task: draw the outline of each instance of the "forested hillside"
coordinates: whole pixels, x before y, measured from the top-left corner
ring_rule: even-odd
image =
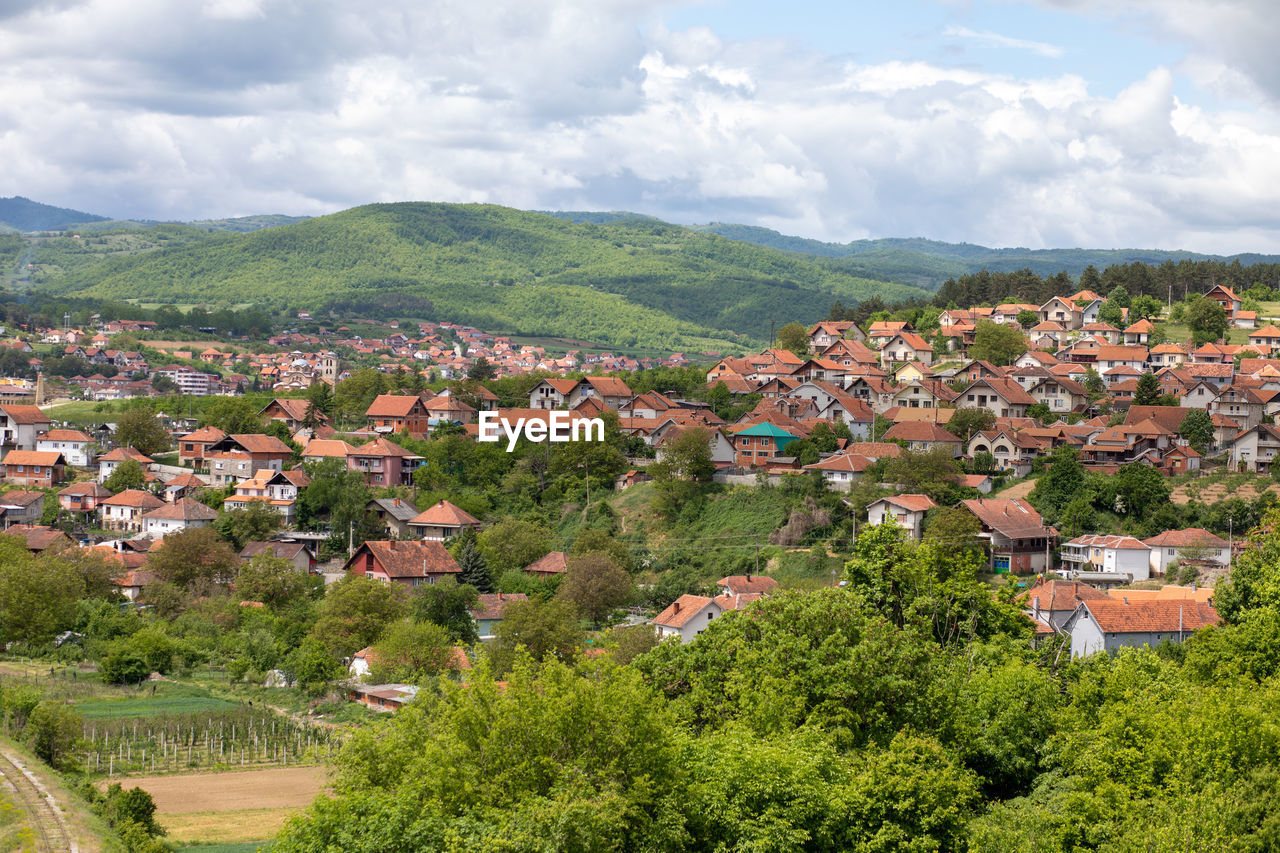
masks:
[[[7,198],[0,198],[0,225],[6,225],[18,231],[32,231],[60,229],[72,224],[102,221],[104,217],[75,210],[47,205],[19,196]]]
[[[217,300],[317,311],[358,300],[361,293],[397,294],[431,300],[436,318],[469,323],[491,331],[575,337],[631,346],[673,347],[736,343],[766,338],[772,321],[815,320],[824,316],[835,299],[856,303],[874,294],[892,300],[932,295],[908,286],[865,279],[805,258],[647,219],[579,224],[550,216],[493,206],[406,203],[368,206],[293,224],[125,257],[108,258],[103,264],[37,280],[51,292],[184,303]]]
[[[713,223],[697,229],[737,240],[791,252],[831,259],[831,266],[854,275],[897,281],[934,289],[947,279],[985,270],[1008,273],[1027,269],[1044,278],[1062,271],[1077,277],[1090,265],[1099,267],[1140,263],[1151,266],[1186,261],[1231,261],[1233,257],[1205,255],[1191,252],[1144,249],[1101,250],[1080,248],[1036,250],[1017,248],[995,249],[967,243],[957,244],[918,238],[894,238],[859,240],[846,243],[831,243],[784,235],[770,229],[736,224]],[[1274,263],[1280,260],[1276,255],[1237,255],[1244,264]]]

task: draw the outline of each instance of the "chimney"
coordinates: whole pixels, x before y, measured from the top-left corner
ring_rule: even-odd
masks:
[[[400,499],[396,498],[395,497],[393,504],[394,506],[398,507],[400,504]]]
[[[395,551],[397,547],[397,541],[393,539],[389,541],[389,550]]]
[[[673,602],[673,614],[679,613],[680,609],[680,605],[679,601]]]
[[[1122,598],[1125,606],[1128,606],[1128,603],[1127,596],[1123,596]]]

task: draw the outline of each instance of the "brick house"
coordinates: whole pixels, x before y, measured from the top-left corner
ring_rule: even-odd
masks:
[[[95,512],[102,501],[112,496],[112,492],[97,482],[83,482],[68,486],[58,492],[59,505],[63,509],[73,512]]]
[[[206,468],[209,449],[212,445],[226,438],[227,434],[219,428],[207,426],[178,438],[178,448],[180,463],[198,468]]]
[[[415,434],[428,433],[430,428],[430,415],[421,397],[414,395],[400,395],[385,394],[377,396],[366,411],[366,416],[369,430],[380,433],[395,433],[405,431]]]
[[[417,586],[436,583],[447,578],[457,578],[462,570],[440,541],[402,541],[390,540],[386,541],[366,541],[346,563],[342,569],[349,574],[365,576],[388,583],[396,583],[408,586]]]
[[[274,436],[258,434],[237,434],[226,436],[208,447],[207,457],[212,484],[216,486],[235,483],[252,478],[258,471],[265,470],[281,471],[292,455],[291,448]]]
[[[963,500],[960,506],[975,516],[982,526],[981,538],[986,540],[991,570],[998,573],[1009,572],[1024,574],[1047,571],[1051,568],[1049,554],[1057,540],[1057,531],[1044,524],[1041,516],[1030,503],[1023,499],[989,499]]]
[[[26,485],[50,488],[65,479],[66,460],[61,453],[14,449],[8,452],[3,459],[4,477],[6,481]]]

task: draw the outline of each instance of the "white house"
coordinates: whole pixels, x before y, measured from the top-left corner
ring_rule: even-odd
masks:
[[[96,445],[93,438],[80,430],[68,429],[56,429],[39,436],[36,442],[36,451],[61,453],[69,465],[81,467],[91,467],[94,463],[94,449]]]
[[[1166,640],[1180,642],[1200,628],[1218,623],[1219,618],[1212,605],[1192,600],[1132,600],[1123,597],[1101,600],[1082,600],[1062,630],[1071,636],[1071,653],[1073,657],[1083,657],[1104,651],[1114,651],[1122,647],[1154,646]]]
[[[1230,548],[1227,542],[1206,530],[1199,528],[1167,531],[1142,541],[1150,548],[1149,557],[1150,572],[1162,576],[1173,562],[1185,560],[1207,561],[1224,566],[1230,563]]]
[[[217,512],[204,504],[189,498],[182,498],[172,503],[165,503],[161,506],[144,514],[141,519],[142,523],[142,532],[147,535],[162,538],[168,534],[198,527],[209,526],[217,517]]]
[[[890,520],[906,530],[910,538],[917,541],[921,540],[923,520],[928,511],[938,505],[925,494],[903,494],[895,496],[882,498],[867,505],[868,523],[872,525],[878,525]]]
[[[661,640],[677,636],[683,644],[689,643],[723,612],[724,608],[715,599],[703,596],[687,594],[681,596],[652,621]]]
[[[1097,535],[1090,534],[1077,537],[1061,544],[1060,556],[1065,568],[1077,571],[1096,571],[1129,575],[1131,580],[1144,580],[1150,578],[1151,548],[1147,544],[1131,536]]]

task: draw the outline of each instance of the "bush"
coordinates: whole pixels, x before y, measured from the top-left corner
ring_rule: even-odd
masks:
[[[73,760],[72,753],[82,733],[83,725],[80,717],[71,707],[42,700],[31,713],[25,732],[31,748],[40,759],[55,769],[66,769]]]
[[[146,679],[152,671],[145,659],[134,648],[122,644],[113,649],[100,663],[100,673],[104,681],[115,684],[126,684],[139,683]]]

